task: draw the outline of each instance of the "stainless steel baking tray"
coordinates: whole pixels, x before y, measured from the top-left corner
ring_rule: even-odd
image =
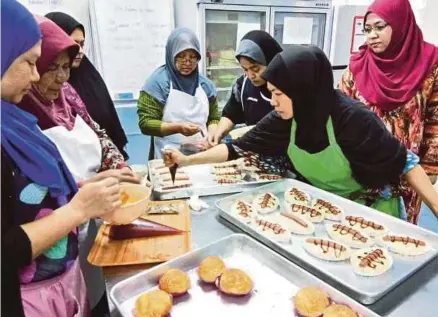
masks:
[[[192,286],[188,294],[174,300],[174,306],[171,313],[171,317],[208,317],[274,316],[279,317],[286,317],[295,316],[292,298],[299,288],[306,286],[316,286],[326,291],[334,301],[348,305],[363,317],[375,317],[379,316],[363,306],[264,246],[246,235],[234,234],[198,250],[186,254],[180,257],[151,269],[140,273],[115,285],[110,292],[111,299],[124,317],[133,317],[132,311],[138,296],[156,287],[159,277],[170,268],[177,268],[187,272],[191,280]],[[251,295],[240,298],[234,298],[220,294],[214,286],[206,286],[198,281],[196,269],[201,261],[206,257],[211,255],[219,256],[223,258],[227,266],[243,269],[251,276],[254,282],[254,288]]]
[[[185,188],[169,190],[161,190],[159,185],[158,178],[152,172],[155,166],[163,164],[163,160],[152,160],[148,162],[149,177],[153,186],[153,194],[155,198],[159,200],[167,200],[184,198],[188,198],[193,195],[204,196],[215,195],[240,192],[273,182],[272,180],[256,181],[244,181],[240,183],[232,184],[217,184],[212,173],[213,168],[213,164],[207,164],[182,167],[189,176],[193,185],[189,188]]]
[[[438,235],[434,233],[361,205],[296,180],[287,179],[275,183],[260,187],[256,189],[227,197],[216,202],[216,206],[220,209],[220,216],[224,218],[266,245],[342,291],[349,294],[353,298],[366,305],[375,303],[380,298],[419,270],[437,256],[438,240]],[[416,237],[426,239],[434,248],[424,255],[415,257],[404,257],[391,253],[395,262],[391,270],[382,275],[375,277],[363,277],[354,273],[348,260],[341,262],[330,262],[317,259],[306,252],[302,246],[302,241],[310,236],[303,236],[293,235],[291,244],[280,244],[267,238],[256,231],[250,226],[240,221],[229,213],[232,204],[239,199],[251,202],[255,196],[268,192],[272,193],[280,199],[280,211],[284,203],[284,191],[293,186],[302,189],[314,198],[318,197],[329,201],[343,208],[347,215],[353,215],[373,219],[377,222],[387,226],[391,232],[401,234],[410,234]],[[321,237],[328,237],[324,226],[328,221],[319,224],[315,224],[315,231],[314,236]]]

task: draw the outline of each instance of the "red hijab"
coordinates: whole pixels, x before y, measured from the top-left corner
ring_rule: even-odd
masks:
[[[408,0],[375,0],[368,9],[367,14],[374,13],[386,21],[392,28],[392,36],[391,41],[386,51],[380,54],[376,54],[366,45],[361,46],[359,53],[352,56],[350,60],[350,68],[359,91],[364,98],[370,103],[388,111],[395,109],[411,100],[419,90],[425,78],[430,71],[434,64],[438,62],[438,49],[434,45],[424,42],[422,32],[416,23],[413,11]]]
[[[75,112],[73,107],[68,101],[68,96],[64,94],[65,89],[61,89],[59,96],[56,100],[50,101],[44,98],[39,91],[36,85],[32,85],[30,92],[25,96],[19,106],[23,109],[35,115],[38,119],[40,128],[43,130],[56,126],[64,126],[70,130],[73,128],[75,120]],[[47,72],[49,67],[61,52],[67,50],[71,60],[75,57],[79,50],[79,46],[59,27],[49,19],[36,16],[43,37],[42,41],[41,56],[37,62],[37,70],[41,76]],[[66,81],[63,86],[68,85]]]

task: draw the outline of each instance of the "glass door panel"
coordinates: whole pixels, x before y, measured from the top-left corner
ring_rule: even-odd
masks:
[[[267,11],[253,11],[237,10],[205,9],[205,68],[206,74],[215,84],[218,91],[218,100],[221,111],[230,96],[232,86],[236,79],[243,73],[239,64],[235,57],[236,48],[242,37],[248,32],[252,30],[267,30]]]
[[[324,42],[326,18],[327,14],[325,13],[301,12],[289,12],[281,11],[281,9],[276,9],[272,11],[273,31],[273,36],[284,48],[293,44],[301,44],[308,45],[312,44],[324,49]]]

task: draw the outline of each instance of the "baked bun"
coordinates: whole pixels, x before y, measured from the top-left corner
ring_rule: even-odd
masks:
[[[175,296],[184,294],[188,291],[191,286],[190,279],[186,272],[176,269],[170,269],[159,279],[159,288],[164,291]]]
[[[207,283],[212,283],[216,282],[217,278],[222,275],[225,269],[225,264],[221,258],[216,256],[210,256],[206,258],[200,263],[200,264],[198,268],[198,274],[201,280]]]
[[[172,308],[172,298],[169,294],[164,291],[160,290],[156,290],[149,292],[142,295],[137,299],[135,306],[134,315],[137,317],[162,317],[167,316],[170,312]]]
[[[299,314],[305,317],[317,317],[321,315],[324,311],[330,304],[330,301],[326,293],[319,289],[315,287],[306,287],[299,290],[293,299],[295,307]]]
[[[248,294],[252,291],[253,283],[250,277],[243,271],[239,269],[226,269],[220,277],[218,281],[218,286],[221,292],[229,295],[238,296],[243,296]]]

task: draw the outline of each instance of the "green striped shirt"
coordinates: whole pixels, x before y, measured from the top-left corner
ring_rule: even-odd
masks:
[[[147,93],[141,90],[140,96],[138,102],[138,107],[137,111],[139,119],[139,127],[143,134],[147,135],[156,136],[163,136],[161,132],[161,127],[164,109],[164,105],[157,101],[154,97]],[[209,108],[209,114],[207,122],[207,127],[213,124],[218,124],[220,117],[220,111],[219,113],[217,98],[210,101]]]

